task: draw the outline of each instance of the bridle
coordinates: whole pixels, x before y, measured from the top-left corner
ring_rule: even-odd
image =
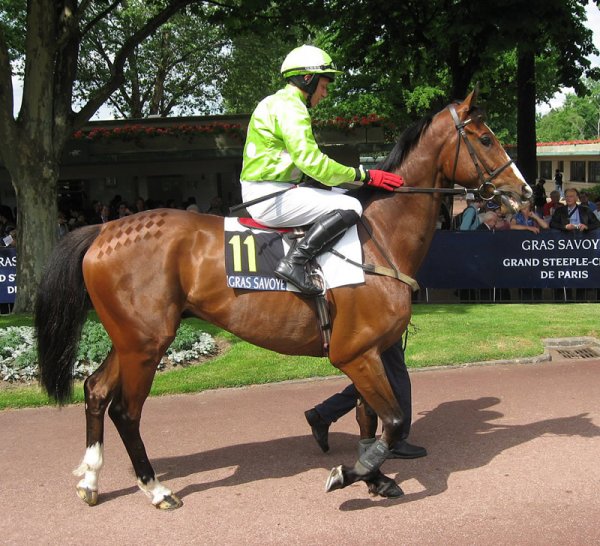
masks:
[[[448,107],[458,133],[456,152],[451,183],[455,183],[455,177],[461,145],[463,140],[476,169],[481,185],[474,193],[478,193],[482,199],[488,201],[499,195],[505,200],[502,190],[497,190],[492,181],[509,166],[513,163],[512,158],[499,168],[492,170],[481,157],[479,157],[470,141],[464,128],[474,120],[468,119],[463,122],[460,121],[453,105]],[[398,279],[407,284],[415,291],[419,289],[417,281],[400,272],[392,262],[385,250],[377,241],[373,235],[371,228],[366,223],[363,216],[360,221],[373,242],[390,266],[390,268],[371,264],[362,264],[349,259],[332,248],[330,252],[369,273],[387,276]],[[467,189],[445,188],[423,188],[402,186],[393,191],[397,193],[427,193],[458,194],[467,195]]]
[[[461,144],[464,141],[477,172],[480,183],[479,189],[473,190],[469,190],[465,188],[420,188],[403,186],[394,190],[395,193],[429,193],[433,194],[437,193],[455,195],[465,195],[470,192],[478,194],[483,200],[488,201],[492,199],[496,196],[502,196],[505,192],[498,190],[492,182],[497,176],[513,163],[512,158],[497,169],[492,170],[482,158],[477,153],[469,139],[465,130],[466,126],[474,121],[470,118],[461,122],[453,105],[449,105],[448,108],[453,119],[455,127],[458,133],[457,143],[451,181],[454,186]]]
[[[477,171],[481,184],[477,192],[482,199],[488,201],[500,193],[492,182],[497,176],[514,162],[511,158],[504,164],[496,169],[492,170],[482,158],[478,155],[470,141],[464,128],[474,120],[470,118],[461,123],[453,104],[448,107],[459,136],[457,143],[451,183],[454,183],[461,143],[464,141],[466,147]]]

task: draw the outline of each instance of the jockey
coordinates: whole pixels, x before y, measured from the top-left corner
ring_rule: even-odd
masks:
[[[304,45],[291,51],[282,63],[281,73],[287,82],[286,87],[262,100],[256,108],[250,120],[243,156],[243,167],[240,175],[243,201],[250,201],[287,188],[291,190],[248,207],[251,217],[269,227],[290,227],[313,224],[302,240],[289,251],[276,268],[275,273],[278,277],[294,285],[305,295],[313,296],[322,292],[307,276],[305,267],[308,261],[329,248],[346,230],[357,222],[363,210],[359,200],[342,193],[304,186],[294,187],[305,175],[327,186],[334,186],[355,181],[361,181],[371,186],[391,191],[403,184],[402,177],[384,171],[350,167],[336,162],[320,151],[314,138],[308,109],[316,106],[328,94],[328,86],[341,71],[335,69],[330,56],[319,48]]]

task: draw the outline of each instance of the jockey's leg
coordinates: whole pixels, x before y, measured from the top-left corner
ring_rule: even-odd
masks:
[[[275,271],[276,276],[294,285],[305,295],[317,295],[323,291],[310,280],[306,273],[306,263],[328,248],[350,227],[358,221],[359,216],[354,210],[335,210],[319,217],[300,242],[291,248],[287,255],[282,259]]]
[[[359,200],[335,189],[330,191],[314,187],[300,186],[275,197],[248,207],[248,211],[254,219],[270,227],[294,227],[313,224],[305,236],[288,254],[280,263],[276,269],[275,274],[295,286],[305,295],[318,295],[321,291],[306,277],[305,268],[308,261],[329,248],[348,228],[356,223],[362,213],[362,207]],[[267,195],[275,189],[280,189],[282,184],[263,182],[254,183],[242,182],[244,200]]]

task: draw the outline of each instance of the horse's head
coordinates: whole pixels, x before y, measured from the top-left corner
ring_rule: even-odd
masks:
[[[495,199],[513,212],[517,212],[523,200],[528,200],[532,194],[532,190],[484,120],[483,112],[476,104],[478,92],[476,88],[462,103],[452,104],[439,115],[453,127],[455,138],[451,138],[441,151],[440,158],[443,173],[446,179],[470,189],[478,189],[480,195],[485,199]]]

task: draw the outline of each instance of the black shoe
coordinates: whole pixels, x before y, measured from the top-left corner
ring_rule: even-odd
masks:
[[[279,264],[275,270],[275,274],[278,278],[282,279],[298,288],[302,294],[309,296],[314,296],[323,293],[323,290],[310,281],[307,277],[304,264],[294,263],[288,258],[284,258]]]
[[[305,411],[305,417],[309,425],[311,426],[312,434],[320,448],[325,453],[329,451],[328,436],[328,432],[330,424],[325,421],[314,408],[309,410]]]
[[[427,450],[423,447],[413,445],[409,443],[405,440],[401,440],[393,445],[392,449],[390,449],[390,455],[387,457],[390,459],[411,459],[423,457],[427,456]]]
[[[346,231],[352,225],[358,221],[359,215],[351,210],[335,210],[321,215],[298,243],[290,248],[287,255],[281,260],[275,271],[276,276],[292,284],[300,290],[302,294],[309,296],[316,296],[324,291],[312,282],[306,272],[306,264],[312,259],[332,246]]]

